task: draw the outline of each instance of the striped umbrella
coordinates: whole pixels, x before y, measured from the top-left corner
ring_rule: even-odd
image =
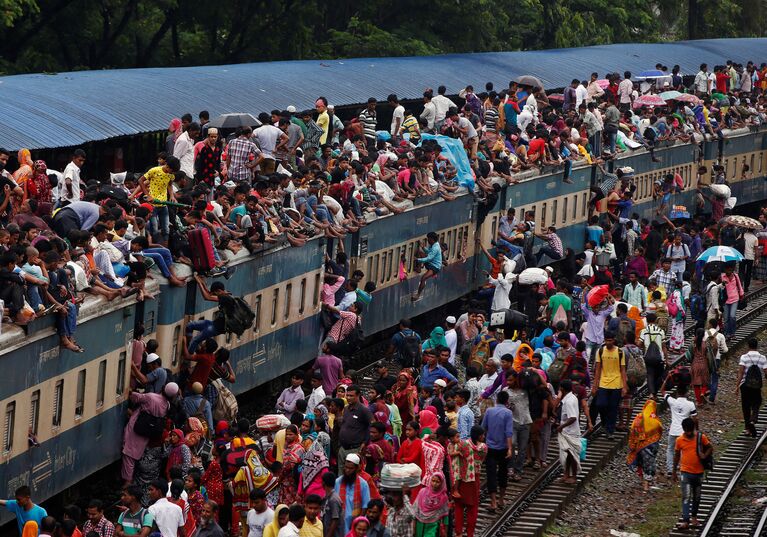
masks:
[[[735,261],[735,262],[742,261],[744,258],[740,252],[733,248],[725,246],[713,246],[702,252],[699,256],[697,260],[706,263],[714,261],[730,262]]]
[[[654,106],[652,107],[666,106],[666,102],[660,95],[652,94],[647,94],[639,97],[634,101],[633,106],[634,108],[638,108],[642,106]]]

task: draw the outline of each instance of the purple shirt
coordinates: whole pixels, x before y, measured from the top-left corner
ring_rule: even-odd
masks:
[[[605,321],[612,312],[614,308],[612,305],[599,311],[598,313],[594,313],[592,309],[588,307],[587,301],[582,304],[582,310],[587,322],[587,326],[583,333],[583,339],[595,344],[600,344],[604,343],[604,333]]]
[[[502,386],[506,386],[506,370],[501,368],[496,377],[493,383],[483,392],[481,396],[486,399],[490,397],[498,388]]]
[[[343,367],[341,359],[333,355],[319,355],[316,359],[314,365],[314,369],[317,369],[321,372],[323,388],[326,394],[330,395],[338,385],[341,378]]]
[[[302,389],[299,385],[298,387],[289,387],[283,390],[277,401],[277,408],[289,417],[295,410],[297,400],[304,399],[304,394]],[[283,406],[279,406],[281,402]]]

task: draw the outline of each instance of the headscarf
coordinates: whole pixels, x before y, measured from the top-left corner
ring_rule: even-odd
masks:
[[[370,528],[370,523],[368,519],[364,516],[357,516],[352,522],[350,526],[350,530],[345,537],[356,537],[355,529],[357,525],[361,522],[365,522],[368,524],[368,528]]]
[[[16,183],[21,186],[32,176],[34,161],[33,163],[29,149],[23,148],[18,151],[17,158],[20,167],[13,173],[13,178]]]
[[[431,331],[429,339],[425,341],[423,346],[424,350],[427,349],[434,349],[440,346],[444,347],[448,347],[448,345],[445,336],[445,332],[443,328],[438,326]]]
[[[189,432],[186,436],[185,441],[190,448],[195,447],[204,436],[205,438],[205,428],[197,417],[190,417],[187,421]]]
[[[326,452],[325,445],[319,441],[320,437],[318,434],[318,437],[305,454],[302,463],[302,482],[304,493],[311,485],[315,478],[321,474],[323,469],[329,469],[329,461]],[[329,444],[330,438],[326,433],[322,433],[327,439]]]
[[[177,140],[178,138],[183,132],[181,119],[177,118],[173,118],[169,125],[168,131],[173,133],[173,141]]]
[[[409,371],[406,368],[399,373],[398,378],[404,376],[407,380],[407,385],[401,389],[398,382],[394,387],[394,403],[398,408],[404,424],[413,419],[414,415],[418,408],[417,390],[413,384],[413,380]]]
[[[29,520],[24,524],[22,533],[20,537],[37,537],[39,531],[37,522],[33,520]]]
[[[637,456],[641,450],[654,443],[660,440],[662,433],[662,424],[657,415],[657,406],[654,400],[648,398],[641,412],[637,414],[632,423],[629,433],[628,443],[629,447],[629,452],[627,456],[627,463],[633,467],[636,463]]]
[[[416,519],[420,522],[428,524],[436,522],[448,515],[449,509],[446,481],[443,473],[438,471],[432,474],[432,477],[439,477],[441,484],[439,490],[435,492],[431,487],[431,483],[427,483],[419,492],[414,505]]]
[[[419,419],[419,424],[421,428],[421,435],[432,433],[436,432],[439,426],[438,420],[436,414],[430,410],[426,409],[421,411],[418,415]]]
[[[534,352],[530,345],[523,343],[517,350],[513,363],[513,370],[516,372],[521,372],[523,368],[524,359],[522,357],[522,350],[527,350],[528,359],[532,359],[533,354]]]
[[[277,537],[279,533],[280,528],[279,523],[279,513],[284,509],[290,509],[286,504],[279,504],[274,510],[274,514],[272,522],[265,527],[263,533],[263,537]]]
[[[641,312],[639,308],[635,306],[631,306],[628,312],[627,317],[635,322],[635,337],[637,342],[642,331],[646,325],[643,317]]]
[[[42,202],[50,202],[52,201],[50,180],[47,175],[47,166],[44,160],[37,160],[34,163],[31,179],[27,185],[29,196],[34,198]]]

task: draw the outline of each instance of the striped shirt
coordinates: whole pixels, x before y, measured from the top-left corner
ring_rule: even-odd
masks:
[[[377,118],[375,110],[371,111],[366,108],[358,115],[359,119],[363,126],[364,130],[364,134],[366,138],[376,139],[376,128]]]
[[[355,327],[357,322],[357,316],[355,313],[346,311],[340,311],[340,317],[331,328],[328,334],[328,337],[333,339],[335,342],[339,343],[345,339],[352,331]]]
[[[563,247],[561,239],[554,233],[550,233],[546,235],[546,240],[549,246],[561,256],[563,255]]]
[[[250,156],[256,157],[261,153],[255,143],[245,138],[239,137],[230,141],[226,150],[230,163],[228,171],[230,179],[236,182],[241,181],[249,181],[252,176],[252,170],[245,166],[250,160]]]
[[[676,281],[676,273],[671,270],[667,272],[661,269],[656,269],[652,274],[649,279],[654,280],[659,287],[663,287],[666,291],[666,294],[669,295],[673,292],[673,285]]]
[[[416,140],[420,139],[420,132],[418,126],[418,120],[412,115],[408,115],[404,120],[401,126],[402,132],[407,132],[410,136],[410,140]]]
[[[497,124],[499,117],[499,112],[497,108],[491,107],[485,111],[484,118],[485,126],[487,131],[493,132],[497,132]]]

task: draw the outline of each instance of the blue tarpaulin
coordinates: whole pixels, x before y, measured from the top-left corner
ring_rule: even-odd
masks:
[[[461,141],[444,135],[434,135],[423,133],[422,140],[435,139],[442,149],[442,153],[448,158],[455,167],[457,171],[456,181],[462,186],[473,191],[475,184],[474,178],[468,157]]]

